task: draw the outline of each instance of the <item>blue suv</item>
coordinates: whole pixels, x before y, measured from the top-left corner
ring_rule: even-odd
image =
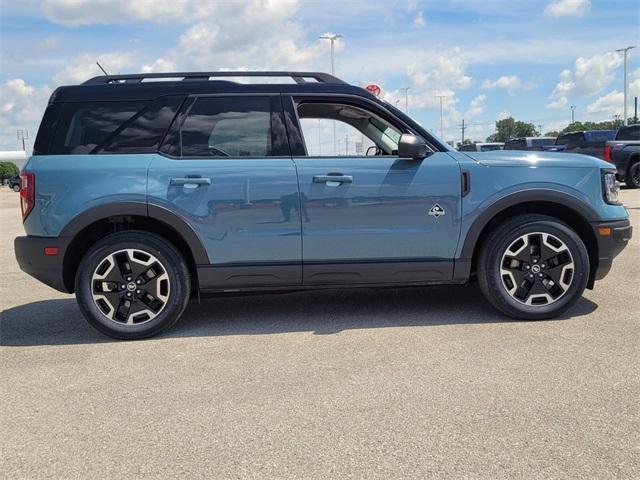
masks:
[[[26,236],[15,238],[15,252],[21,269],[58,291],[75,293],[82,313],[97,330],[120,339],[149,337],[175,324],[193,295],[301,289],[467,283],[475,277],[488,301],[504,314],[521,319],[545,319],[561,314],[610,270],[613,258],[624,248],[632,233],[626,210],[619,202],[615,168],[605,162],[585,155],[510,151],[456,152],[402,112],[364,90],[321,72],[203,72],[101,76],[76,86],[59,87],[52,95],[40,126],[33,152],[21,175],[21,204]]]

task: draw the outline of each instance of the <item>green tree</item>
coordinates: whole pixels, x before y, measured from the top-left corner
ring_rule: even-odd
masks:
[[[0,164],[0,182],[3,183],[8,179],[13,176],[18,174],[19,170],[17,166],[12,162],[2,161]]]
[[[512,116],[501,120],[496,121],[496,132],[485,139],[488,142],[504,142],[512,138],[531,136],[537,136],[538,134],[534,124],[515,120]]]

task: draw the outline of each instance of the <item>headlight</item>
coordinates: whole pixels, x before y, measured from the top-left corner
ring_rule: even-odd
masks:
[[[608,172],[604,171],[602,176],[603,180],[603,192],[604,198],[607,203],[614,204],[620,204],[619,199],[620,183],[617,181],[615,172]]]

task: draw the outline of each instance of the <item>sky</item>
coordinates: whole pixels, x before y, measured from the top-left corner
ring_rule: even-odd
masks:
[[[18,150],[17,128],[29,130],[28,149],[32,143],[50,93],[59,85],[78,84],[99,73],[96,60],[110,73],[210,70],[299,70],[330,71],[330,45],[318,37],[329,32],[343,35],[336,45],[336,76],[353,84],[377,83],[385,99],[405,109],[404,88],[408,87],[408,112],[426,128],[440,134],[440,99],[442,95],[444,139],[460,141],[462,119],[468,126],[465,137],[480,141],[493,132],[496,120],[509,116],[539,125],[543,132],[564,128],[570,121],[572,104],[578,121],[608,121],[623,113],[623,59],[615,50],[635,44],[639,49],[629,51],[629,115],[633,114],[633,96],[640,96],[640,4],[639,0],[243,0],[2,0],[0,7],[0,150]]]

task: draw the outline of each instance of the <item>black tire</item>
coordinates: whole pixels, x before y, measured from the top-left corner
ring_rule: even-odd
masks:
[[[533,214],[524,214],[510,219],[499,225],[487,236],[481,248],[477,264],[477,276],[482,293],[493,306],[504,314],[517,319],[532,320],[540,320],[556,317],[569,308],[580,298],[588,282],[590,267],[588,252],[583,242],[573,229],[557,219],[549,216]],[[540,267],[544,265],[542,258],[551,250],[546,245],[534,246],[536,237],[543,238],[539,233],[552,235],[546,241],[559,241],[565,245],[558,247],[571,256],[557,254],[549,264],[559,262],[558,266],[545,265],[548,269],[540,271]],[[516,272],[523,277],[509,276],[503,268],[503,261],[511,267],[511,250],[521,238],[526,238],[526,244],[522,249],[522,256],[530,255],[531,261],[515,261],[516,266],[511,272]],[[530,278],[538,260],[538,273]],[[539,301],[548,303],[527,305],[526,302]],[[543,298],[542,291],[550,293],[547,299]],[[539,251],[538,255],[531,256],[530,251]],[[525,294],[518,298],[519,292],[528,292],[529,296]],[[566,263],[567,271],[563,266],[562,259]],[[556,278],[556,282],[551,281],[551,275]],[[509,284],[514,290],[509,294]],[[515,278],[523,278],[522,282],[518,282]],[[568,286],[564,289],[561,282]]]
[[[20,192],[20,185],[14,185],[12,188],[13,191],[17,193],[18,192]]]
[[[77,302],[84,316],[91,325],[104,334],[114,338],[126,340],[147,338],[157,334],[171,327],[177,322],[188,303],[191,284],[189,269],[184,259],[174,246],[157,235],[140,231],[125,231],[111,234],[100,240],[89,249],[82,259],[75,278],[75,289]],[[110,291],[111,285],[119,283],[96,280],[95,275],[99,274],[98,268],[103,268],[106,264],[110,276],[123,278],[122,291]],[[149,279],[147,285],[143,284],[135,287],[141,289],[129,291],[128,286],[135,283],[135,278],[147,279],[143,275],[150,270],[155,279]],[[134,321],[129,313],[131,309],[144,310],[139,313],[140,323],[124,323]],[[93,300],[98,287],[102,293],[103,284],[109,284],[102,295],[103,300]],[[122,272],[124,268],[134,269],[128,283]],[[127,294],[134,295],[129,304],[130,309],[125,309]],[[114,307],[120,295],[122,310]],[[126,314],[126,319],[109,318],[109,313],[113,317]],[[138,258],[128,262],[133,250]],[[151,297],[145,297],[145,289],[150,288]],[[153,262],[150,267],[143,265],[141,261]],[[152,311],[152,306],[157,308],[157,312]],[[157,297],[149,302],[153,295]]]
[[[635,189],[640,188],[640,160],[636,159],[629,167],[625,179],[625,184],[628,186],[626,187]]]

